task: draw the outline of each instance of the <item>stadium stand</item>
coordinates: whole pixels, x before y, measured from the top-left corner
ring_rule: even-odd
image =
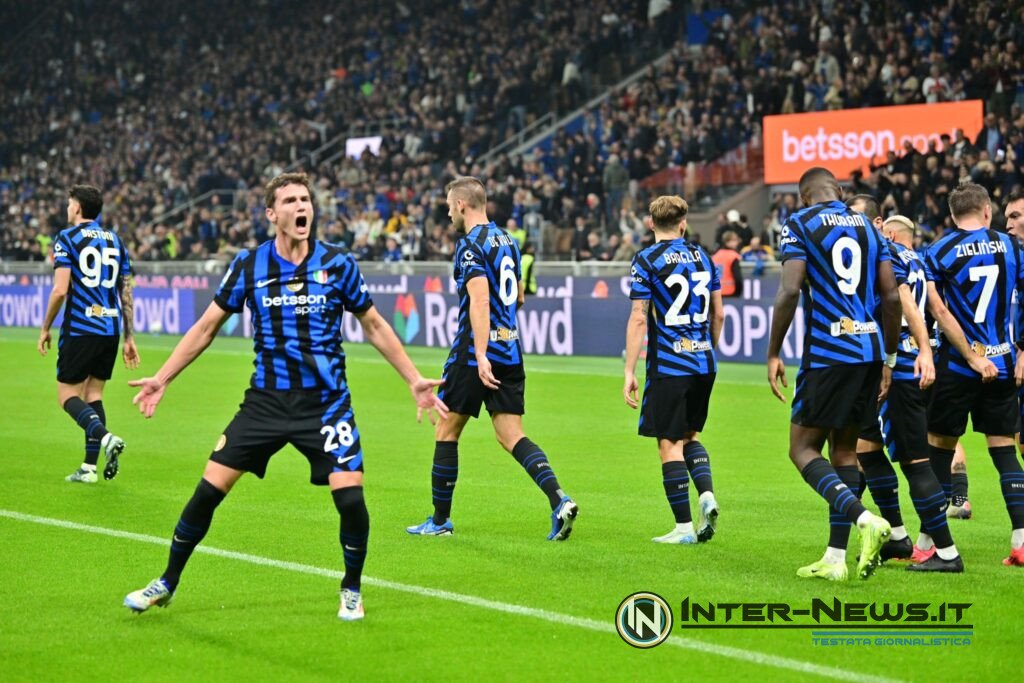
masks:
[[[795,3],[719,2],[720,10],[683,18],[677,6],[608,0],[570,8],[557,2],[417,2],[414,8],[353,1],[344,17],[334,4],[221,0],[203,5],[62,0],[35,15],[16,7],[6,9],[10,25],[27,26],[5,46],[0,107],[0,209],[4,218],[0,259],[43,260],[53,233],[63,226],[64,191],[72,182],[97,181],[106,192],[105,221],[123,233],[136,260],[225,258],[267,237],[258,188],[264,178],[297,163],[315,174],[320,236],[349,246],[361,259],[383,258],[387,237],[393,237],[405,258],[447,260],[454,244],[439,188],[456,173],[485,176],[494,220],[521,228],[532,240],[544,235],[544,258],[578,258],[595,232],[600,253],[609,258],[636,248],[645,237],[642,208],[665,172],[705,177],[726,152],[758,143],[761,117],[768,114],[977,98],[986,99],[987,124],[938,151],[896,154],[852,183],[884,200],[888,211],[912,214],[933,234],[950,225],[942,188],[969,174],[998,197],[1020,183],[1024,157],[1024,70],[1017,45],[1024,36],[1024,12],[1018,3],[949,4],[865,2],[823,2],[806,11]],[[581,126],[555,131],[548,145],[480,167],[474,159],[545,112],[568,112],[671,46],[670,53],[626,87],[614,89],[580,117]],[[377,123],[382,140],[379,154],[302,162],[330,133]],[[755,219],[759,238],[770,247],[783,203]],[[158,222],[172,208],[217,190],[198,206]],[[699,200],[713,181],[686,185],[688,198]],[[686,41],[698,28],[702,45]]]

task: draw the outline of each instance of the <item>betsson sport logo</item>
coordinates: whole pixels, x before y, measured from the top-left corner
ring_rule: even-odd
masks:
[[[399,294],[396,298],[395,309],[393,319],[393,326],[404,343],[409,344],[414,340],[420,329],[420,320],[416,302],[413,294]]]

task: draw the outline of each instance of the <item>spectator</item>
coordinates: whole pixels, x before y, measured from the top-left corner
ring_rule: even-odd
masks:
[[[723,233],[723,246],[713,253],[712,260],[719,272],[719,278],[721,285],[721,292],[723,297],[737,297],[742,295],[743,279],[740,263],[741,257],[738,250],[741,244],[739,236],[734,232],[730,230]]]

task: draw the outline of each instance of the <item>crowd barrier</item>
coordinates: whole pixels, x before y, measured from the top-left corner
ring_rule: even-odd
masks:
[[[520,339],[526,354],[620,356],[624,349],[625,326],[630,310],[628,265],[623,264],[619,275],[613,267],[603,275],[538,275],[538,294],[529,296],[518,317]],[[395,274],[367,272],[365,278],[377,308],[407,345],[449,347],[457,327],[458,297],[451,277],[441,274]],[[212,300],[220,280],[218,273],[182,275],[146,274],[136,275],[134,321],[138,333],[183,334],[200,316]],[[742,297],[725,299],[725,322],[718,350],[720,360],[761,363],[766,355],[773,300],[778,284],[778,270],[770,270],[760,277],[747,277]],[[0,327],[39,327],[44,315],[53,278],[48,272],[0,274]],[[803,313],[799,310],[784,347],[784,358],[791,361],[800,357],[803,332]],[[247,313],[231,317],[220,334],[235,336],[252,336]],[[354,316],[344,316],[343,339],[352,342],[364,342],[360,325]]]

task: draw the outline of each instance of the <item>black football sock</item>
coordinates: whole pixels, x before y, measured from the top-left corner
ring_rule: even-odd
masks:
[[[1011,521],[1012,529],[1024,529],[1024,469],[1017,458],[1015,446],[1002,446],[989,449],[993,462],[999,473],[1002,492],[1008,513]]]
[[[515,459],[527,472],[546,495],[553,511],[558,505],[564,494],[559,485],[557,478],[550,465],[544,452],[528,438],[524,436],[513,448],[512,454]]]
[[[85,456],[84,463],[94,467],[97,465],[100,451],[100,438],[96,438],[86,434],[85,439]],[[88,404],[96,414],[100,422],[105,425],[106,421],[106,417],[102,399]]]
[[[845,550],[848,545],[851,523],[845,514],[839,512],[830,506],[829,515],[830,530],[828,547]],[[859,494],[860,473],[856,466],[838,466],[833,468],[841,482],[852,492]]]
[[[901,468],[907,480],[912,501],[921,523],[921,532],[931,536],[937,548],[945,548],[954,544],[946,517],[947,501],[932,466],[926,461],[916,463],[901,463]]]
[[[929,448],[930,453],[929,457],[932,468],[939,482],[943,492],[947,499],[952,496],[951,466],[954,456],[954,450],[941,448],[930,445]]]
[[[83,430],[88,437],[100,440],[108,433],[104,424],[95,410],[88,404],[79,397],[71,397],[64,402],[63,407],[65,411]]]
[[[433,520],[435,524],[442,525],[450,518],[454,491],[458,475],[458,443],[453,441],[437,441],[435,445],[433,464],[431,473],[433,506],[434,506]]]
[[[816,457],[801,470],[801,474],[805,480],[818,495],[825,499],[831,507],[844,516],[849,521],[854,523],[866,510],[855,494],[840,478],[830,463],[822,457]]]
[[[361,576],[367,553],[369,529],[369,517],[364,497],[363,486],[350,486],[332,491],[332,496],[340,517],[340,541],[343,552],[345,571],[341,584],[342,589],[349,588],[357,591],[360,586]]]
[[[952,489],[951,496],[954,505],[961,506],[967,501],[969,496],[968,492],[969,488],[968,476],[965,463],[954,463],[951,475],[951,481]]]
[[[216,508],[227,495],[203,478],[197,486],[193,495],[184,508],[173,534],[167,567],[161,578],[171,592],[175,591],[180,579],[181,574],[195,548],[205,536],[210,526]]]
[[[684,446],[683,453],[690,476],[699,495],[708,492],[713,493],[713,484],[709,456],[703,445],[698,441],[691,441]]]
[[[670,461],[662,464],[663,482],[665,494],[677,524],[682,523],[692,522],[692,518],[689,500],[689,480],[686,463],[678,461]]]
[[[882,450],[858,453],[858,459],[863,469],[868,489],[881,514],[890,524],[894,528],[904,525],[901,513],[899,501],[898,480],[896,472]]]

